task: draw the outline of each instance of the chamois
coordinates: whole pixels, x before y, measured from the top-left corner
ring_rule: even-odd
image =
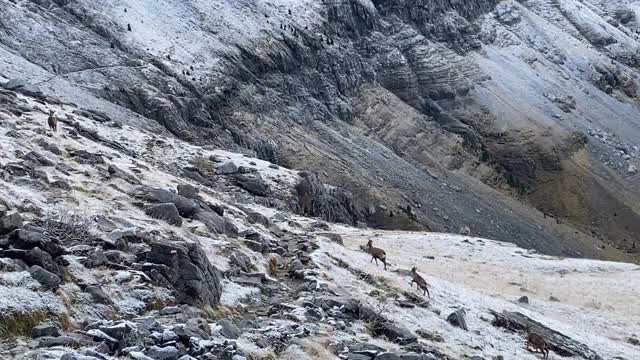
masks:
[[[55,112],[54,110],[50,110],[49,114],[48,121],[49,128],[55,132],[57,132],[57,127],[58,119],[55,115],[54,116]]]
[[[420,276],[417,272],[417,268],[414,266],[411,270],[411,274],[412,280],[410,284],[411,288],[414,282],[416,283],[416,287],[423,290],[423,295],[428,295],[429,300],[430,298],[430,294],[428,288],[428,284],[423,277]]]
[[[527,328],[527,338],[526,347],[528,351],[532,345],[534,352],[540,351],[543,355],[543,359],[548,359],[549,353],[548,346],[546,342],[542,336],[537,333],[533,332],[529,325]]]
[[[378,260],[382,261],[384,265],[384,269],[386,270],[386,255],[385,251],[379,248],[373,247],[371,238],[369,240],[367,244],[367,245],[369,249],[369,253],[373,256],[370,262],[373,262],[375,258],[376,265],[378,265]]]

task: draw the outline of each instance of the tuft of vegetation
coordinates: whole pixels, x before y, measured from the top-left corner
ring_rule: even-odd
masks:
[[[387,301],[387,296],[382,295],[377,298],[376,303],[373,307],[374,314],[368,321],[366,327],[370,334],[374,336],[379,332],[382,324],[387,320],[385,315],[389,312],[389,307],[390,305]]]
[[[214,168],[212,161],[205,157],[201,155],[195,155],[191,160],[192,165],[200,171],[203,175],[212,174],[213,174],[215,169]]]
[[[28,312],[4,313],[0,313],[0,337],[19,336],[30,336],[33,327],[46,320],[50,319],[50,314],[44,310],[38,310],[34,311]]]
[[[269,274],[272,275],[276,275],[278,265],[277,260],[275,256],[271,256],[268,261],[268,264],[267,269]]]
[[[49,238],[57,240],[62,244],[75,243],[75,242],[86,243],[90,242],[95,239],[93,227],[93,223],[90,218],[86,216],[78,210],[71,210],[67,208],[61,208],[54,210],[48,210],[44,218],[35,221],[36,225],[42,227]]]

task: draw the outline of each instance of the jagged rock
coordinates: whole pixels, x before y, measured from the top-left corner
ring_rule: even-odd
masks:
[[[154,218],[167,221],[170,224],[178,226],[182,226],[182,219],[176,206],[172,203],[161,203],[159,204],[153,204],[145,208],[144,210],[146,214]]]
[[[269,227],[270,223],[269,219],[265,216],[257,212],[253,211],[247,211],[247,221],[248,221],[253,224],[258,223],[264,225],[265,227]]]
[[[37,265],[32,265],[29,270],[31,277],[40,283],[45,289],[56,290],[62,281],[61,281],[60,277],[55,274],[48,271]]]
[[[176,194],[164,189],[155,188],[147,186],[143,186],[136,188],[132,195],[137,198],[146,201],[154,203],[173,203],[181,216],[186,218],[194,216],[201,211],[201,207],[193,200],[180,195]]]
[[[9,211],[10,210],[11,210],[9,205],[8,204],[5,199],[0,198],[0,218],[4,217]]]
[[[500,313],[490,310],[491,314],[496,318],[492,322],[493,326],[505,328],[510,331],[524,333],[528,326],[533,331],[541,335],[546,341],[549,349],[558,355],[564,357],[579,357],[594,360],[602,360],[600,356],[586,345],[575,340],[532,319],[521,313],[504,311]]]
[[[627,342],[635,346],[640,346],[640,340],[634,337],[629,337],[628,339],[627,337]]]
[[[520,303],[525,304],[529,304],[529,300],[528,296],[523,296],[518,299],[519,304]]]
[[[238,250],[236,250],[231,254],[230,259],[230,263],[238,267],[242,271],[248,273],[256,270],[255,266],[251,263],[251,259],[244,253]]]
[[[179,337],[182,342],[187,343],[192,338],[205,339],[209,339],[211,334],[210,332],[210,328],[206,320],[201,318],[188,318],[185,324],[178,324],[172,328],[172,331]]]
[[[56,155],[62,155],[62,151],[55,145],[50,143],[43,139],[39,139],[37,142],[38,145],[44,149]]]
[[[260,176],[239,175],[235,179],[237,185],[254,195],[263,197],[269,195],[270,191],[268,186]]]
[[[459,233],[459,234],[463,235],[468,236],[471,234],[471,230],[468,226],[464,226],[460,228]]]
[[[407,354],[401,354],[400,356],[400,360],[435,360],[442,359],[442,357],[437,357],[433,355],[428,353],[427,354],[409,353],[405,353]]]
[[[403,345],[409,344],[417,341],[417,337],[411,333],[411,331],[397,324],[395,324],[389,321],[383,321],[377,325],[373,332],[377,335],[386,336],[389,341]]]
[[[628,173],[632,174],[636,174],[638,171],[637,166],[635,165],[629,165],[628,169],[627,170]]]
[[[347,357],[347,360],[369,360],[373,359],[373,357],[368,355],[354,353],[350,353]]]
[[[54,274],[63,279],[64,270],[62,266],[56,262],[50,254],[37,247],[29,250],[17,249],[0,250],[0,257],[4,257],[21,260],[25,262],[29,266],[37,265]]]
[[[560,302],[560,299],[552,295],[549,297],[549,301],[556,302]]]
[[[227,234],[233,236],[237,235],[237,227],[230,221],[214,212],[208,211],[198,212],[194,217],[194,220],[198,220],[205,224],[207,228],[219,234]]]
[[[293,259],[289,265],[289,272],[294,273],[304,270],[304,266],[300,260],[296,258],[297,259]]]
[[[104,159],[101,154],[91,153],[83,149],[78,150],[74,150],[68,153],[70,156],[75,159],[78,163],[90,165],[103,164],[105,163]]]
[[[318,176],[314,174],[310,174],[302,179],[296,186],[297,204],[294,210],[301,214],[314,217],[318,217],[331,222],[338,222],[350,224],[355,224],[361,218],[353,203],[351,194],[336,188],[329,188],[323,184]]]
[[[93,356],[88,356],[75,353],[66,353],[59,359],[62,360],[103,360],[102,358]]]
[[[2,85],[5,89],[10,90],[15,90],[23,87],[27,85],[26,81],[23,79],[13,78],[15,79],[11,79],[6,83]]]
[[[85,335],[76,333],[71,333],[56,337],[43,337],[40,343],[39,347],[47,347],[62,346],[72,348],[76,348],[93,345],[94,341],[89,337]]]
[[[167,306],[159,311],[159,314],[163,316],[172,315],[173,315],[177,314],[181,312],[181,309],[177,306]]]
[[[61,336],[60,330],[55,324],[51,323],[42,323],[32,328],[31,335],[32,338],[36,338],[46,336],[52,337],[56,337]]]
[[[400,356],[394,353],[386,352],[387,353],[382,353],[377,355],[375,358],[375,360],[400,360]]]
[[[73,190],[70,184],[66,181],[59,179],[61,180],[57,180],[50,182],[50,187],[59,189],[67,191]]]
[[[28,250],[37,247],[45,251],[55,258],[64,254],[66,254],[64,248],[47,236],[40,232],[33,231],[25,229],[17,229],[7,235],[7,245],[8,245],[16,249],[21,249]],[[38,229],[33,226],[28,229]],[[0,247],[2,247],[1,242]]]
[[[115,165],[111,164],[108,168],[109,175],[113,178],[120,178],[131,184],[140,184],[140,180],[139,180],[133,175],[126,172]]]
[[[17,229],[22,228],[23,224],[22,218],[20,214],[16,212],[0,215],[0,236],[7,234]],[[4,210],[5,213],[9,210]]]
[[[145,355],[144,354],[144,353],[137,351],[133,351],[129,352],[129,354],[130,357],[135,360],[155,360]]]
[[[338,309],[345,314],[353,318],[363,318],[361,312],[360,308],[360,304],[358,300],[354,298],[345,296],[322,296],[314,299],[314,303],[319,306],[324,310],[327,310],[335,308]]]
[[[96,303],[105,304],[111,304],[113,303],[111,299],[100,287],[92,285],[90,285],[85,287],[84,292],[85,292],[91,295],[93,299]]]
[[[153,346],[146,352],[146,356],[147,356],[155,360],[177,360],[181,355],[179,351],[173,346],[164,346],[166,347]]]
[[[235,324],[230,321],[225,319],[218,322],[218,325],[222,327],[220,331],[220,334],[226,338],[233,339],[237,339],[242,333],[242,331]]]
[[[422,329],[419,329],[415,331],[420,337],[430,341],[439,342],[444,342],[444,338],[439,334],[430,332]]]
[[[223,175],[227,175],[234,174],[238,172],[238,167],[235,163],[231,162],[226,162],[217,166],[217,173]]]
[[[203,250],[196,244],[162,240],[155,240],[151,244],[151,250],[143,256],[148,263],[164,265],[159,274],[165,280],[176,290],[176,302],[197,306],[216,306],[219,302],[222,291],[219,272],[209,261]]]
[[[30,152],[26,154],[23,158],[25,161],[29,161],[33,163],[38,166],[55,166],[55,162],[51,160],[39,153],[34,151],[30,151]]]
[[[178,195],[182,196],[189,199],[198,199],[199,191],[199,189],[192,185],[188,184],[179,184],[178,186],[177,184],[177,189]]]
[[[447,317],[447,321],[452,325],[463,329],[468,331],[468,329],[465,318],[466,313],[464,310],[460,309],[452,313]]]

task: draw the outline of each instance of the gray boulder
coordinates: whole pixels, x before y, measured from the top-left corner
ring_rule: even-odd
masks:
[[[12,232],[8,235],[6,244],[16,249],[20,249],[29,250],[37,247],[47,252],[53,257],[57,257],[65,254],[65,250],[61,245],[42,233],[23,229],[19,229]],[[0,247],[4,247],[1,243]]]
[[[140,186],[131,194],[136,198],[153,203],[173,203],[178,210],[179,214],[183,217],[192,217],[200,211],[201,211],[201,207],[193,200],[183,196],[174,193],[164,189],[149,187],[151,186]]]
[[[16,249],[0,250],[0,257],[8,257],[6,258],[21,260],[29,266],[37,265],[50,272],[53,273],[62,279],[64,272],[62,265],[55,261],[51,255],[37,247],[30,250]]]
[[[121,169],[112,163],[108,168],[108,171],[111,178],[119,178],[131,184],[140,184],[140,180],[138,179],[133,175]]]
[[[53,290],[57,289],[61,282],[62,282],[60,278],[56,274],[52,273],[37,265],[32,265],[29,270],[31,277],[37,281],[46,289]]]
[[[199,189],[196,187],[192,185],[188,184],[179,184],[181,185],[177,185],[177,189],[178,195],[182,196],[189,199],[198,199]]]
[[[239,170],[238,166],[235,163],[231,162],[226,162],[217,166],[217,173],[221,175],[228,175],[237,173]]]
[[[4,235],[9,233],[14,230],[21,228],[23,224],[22,218],[20,214],[16,212],[8,214],[5,213],[9,210],[2,204],[0,204],[0,210],[6,214],[0,215],[0,235]]]
[[[146,352],[146,356],[150,357],[151,359],[158,360],[177,360],[181,355],[178,349],[173,346],[164,346],[166,347],[153,346]]]
[[[197,213],[194,217],[194,219],[200,221],[205,224],[207,228],[219,234],[225,234],[233,236],[237,235],[237,227],[230,221],[214,212],[208,211],[204,211]]]
[[[111,299],[100,287],[92,285],[90,285],[85,287],[84,292],[85,292],[91,295],[93,300],[97,303],[104,304],[112,304],[112,300]]]
[[[23,160],[32,162],[34,165],[39,166],[54,166],[55,162],[49,159],[40,153],[33,151],[28,152],[23,158]]]
[[[374,330],[376,335],[381,335],[387,337],[391,341],[403,345],[413,343],[417,341],[417,337],[411,333],[411,331],[407,329],[389,321],[386,321],[379,324]]]
[[[258,223],[264,225],[265,227],[269,227],[270,225],[270,220],[264,215],[260,213],[253,211],[248,211],[247,214],[247,219],[250,223],[254,224]]]
[[[452,313],[447,317],[447,321],[452,325],[456,327],[458,327],[468,331],[468,329],[465,318],[466,313],[464,310],[460,309]]]
[[[164,220],[172,225],[178,226],[182,226],[182,219],[176,206],[172,203],[162,203],[158,204],[154,204],[149,206],[144,209],[145,213],[150,216],[157,219]]]
[[[9,205],[4,199],[0,198],[0,218],[4,217],[8,212],[11,209]]]
[[[231,339],[235,339],[239,338],[242,333],[242,332],[238,326],[237,326],[229,320],[224,320],[218,321],[218,324],[223,328],[220,330],[220,334],[226,338]]]
[[[386,352],[384,353],[378,354],[375,358],[375,360],[400,360],[400,356],[394,353]]]
[[[153,267],[151,271],[157,271],[159,274],[153,274],[152,278],[157,279],[156,275],[160,276],[163,280],[172,285],[176,292],[176,302],[197,306],[214,306],[218,304],[222,293],[221,276],[219,272],[210,262],[203,250],[197,244],[163,240],[156,240],[150,244],[152,249],[144,255],[145,261],[150,263],[164,265],[157,267]]]
[[[241,175],[236,177],[236,184],[250,193],[257,196],[266,196],[270,193],[268,185],[264,181],[261,176],[255,176]]]
[[[31,333],[31,337],[36,338],[45,336],[56,337],[61,336],[60,330],[55,324],[46,322],[48,323],[42,323],[33,327]]]

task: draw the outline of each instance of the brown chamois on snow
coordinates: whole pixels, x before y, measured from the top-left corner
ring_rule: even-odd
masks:
[[[416,287],[423,290],[423,295],[428,295],[429,300],[430,298],[430,294],[428,288],[428,284],[424,278],[417,273],[417,268],[414,266],[411,270],[411,274],[412,280],[410,285],[412,286],[414,282],[416,283]]]
[[[549,355],[549,352],[547,344],[545,340],[542,336],[537,333],[532,331],[530,325],[527,328],[527,340],[526,345],[527,351],[532,346],[534,352],[540,351],[543,355],[543,359],[547,359]]]
[[[49,127],[52,131],[57,132],[57,129],[58,119],[55,115],[55,110],[52,110],[52,108],[49,112],[48,123]]]
[[[382,261],[384,265],[384,269],[386,270],[386,255],[385,251],[379,248],[373,247],[371,238],[370,240],[369,238],[367,245],[372,258],[370,262],[372,262],[375,260],[377,266],[378,264],[378,260]]]

